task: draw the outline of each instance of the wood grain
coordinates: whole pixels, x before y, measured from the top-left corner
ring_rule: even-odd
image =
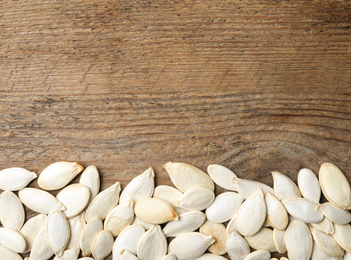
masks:
[[[219,163],[235,171],[239,176],[272,184],[270,171],[279,170],[296,180],[298,169],[308,167],[317,172],[322,162],[334,162],[351,180],[351,87],[351,2],[338,0],[324,1],[238,1],[94,1],[90,0],[54,1],[10,1],[0,1],[0,146],[0,168],[18,166],[39,172],[50,163],[61,160],[77,161],[85,166],[96,164],[102,175],[102,190],[118,180],[124,185],[136,175],[151,166],[155,169],[157,184],[171,184],[162,166],[166,161],[180,161],[190,163],[204,169],[211,163]]]

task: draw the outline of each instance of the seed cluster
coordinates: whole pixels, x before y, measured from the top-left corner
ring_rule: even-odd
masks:
[[[224,260],[226,255],[233,260],[270,260],[272,252],[286,253],[290,260],[351,259],[351,215],[349,211],[351,207],[351,190],[349,182],[339,168],[329,163],[322,164],[318,176],[308,169],[300,169],[297,185],[287,176],[279,172],[272,172],[273,188],[260,182],[240,178],[229,169],[217,164],[209,165],[206,172],[186,163],[170,162],[164,166],[174,186],[162,185],[155,187],[152,167],[136,177],[121,191],[119,181],[99,193],[100,179],[96,166],[90,166],[83,170],[82,166],[74,162],[56,162],[44,169],[39,175],[22,168],[10,168],[0,171],[0,187],[3,191],[0,196],[0,259],[23,259],[23,255],[29,255],[24,259],[37,260],[50,259],[53,255],[55,260],[86,260],[90,259],[103,260],[112,253],[113,260],[139,259],[144,260],[185,260],[189,259],[212,260]],[[25,222],[25,207],[39,213]],[[33,180],[38,177],[39,188],[25,187]],[[216,184],[226,191],[216,196],[214,192]],[[81,172],[79,183],[69,183]],[[59,193],[54,197],[49,191],[60,189]],[[328,202],[320,203],[322,192]],[[280,260],[289,259],[281,256]]]

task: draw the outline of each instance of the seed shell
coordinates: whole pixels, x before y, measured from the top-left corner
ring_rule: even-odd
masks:
[[[319,247],[317,243],[314,243],[313,248],[312,257],[311,255],[311,260],[342,260],[347,258],[339,257],[334,257],[327,254]]]
[[[200,233],[201,233],[208,236],[212,236],[215,240],[213,244],[209,246],[208,251],[217,255],[222,255],[226,253],[227,251],[226,246],[226,242],[227,238],[226,229],[224,225],[220,223],[215,223],[208,220],[200,227]]]
[[[283,204],[274,196],[267,192],[265,194],[265,199],[267,210],[267,218],[266,220],[269,224],[271,226],[274,228],[282,230],[286,228],[288,223],[288,214]]]
[[[166,202],[162,200],[154,198],[142,198],[144,199],[140,199],[136,202],[134,210],[137,217],[146,222],[153,224],[161,224],[169,221],[178,219],[178,215],[177,214],[171,206]]]
[[[251,236],[246,236],[244,237],[250,246],[251,247],[257,250],[266,250],[270,252],[276,252],[277,250],[276,246],[275,245],[273,236],[273,232],[271,229],[267,228],[262,228],[260,231],[255,234]]]
[[[33,179],[37,178],[37,174],[26,169],[17,167],[12,167],[14,168],[9,168],[1,170],[0,173],[0,190],[16,191],[22,189],[28,185]]]
[[[1,245],[0,246],[0,255],[1,259],[6,260],[22,260],[22,257],[20,255]]]
[[[78,257],[79,253],[79,249],[77,248],[73,248],[71,249],[65,250],[61,256],[54,256],[56,257],[52,260],[76,260]]]
[[[176,206],[176,204],[179,200],[182,197],[183,193],[177,189],[171,186],[165,185],[162,185],[155,187],[153,197],[156,198],[163,200],[170,204],[172,207],[177,213],[179,215],[188,211],[188,210],[181,208]]]
[[[21,234],[24,238],[26,242],[26,248],[23,252],[28,252],[32,249],[33,245],[41,230],[44,228],[46,219],[46,215],[42,214],[33,217],[26,222],[23,226],[20,231]]]
[[[23,225],[25,218],[25,212],[22,204],[19,198],[13,192],[9,191],[4,191],[0,196],[0,220],[3,226],[12,229],[19,231]]]
[[[255,181],[238,178],[232,180],[235,185],[237,186],[238,192],[244,199],[246,199],[250,197],[254,194],[256,193],[257,189],[261,189],[263,193],[267,192],[273,195],[274,195],[274,190],[269,186],[263,183],[262,183]]]
[[[348,224],[351,220],[351,216],[350,212],[347,211],[334,205],[331,203],[327,202],[319,205],[318,208],[328,219],[335,223],[340,224]]]
[[[215,196],[214,192],[206,188],[201,187],[198,187],[190,189],[184,193],[177,203],[176,206],[187,209],[188,210],[203,210],[210,206],[214,200]]]
[[[82,184],[86,185],[89,189],[90,193],[90,201],[92,201],[98,193],[100,189],[100,176],[98,171],[96,167],[94,166],[89,166],[83,171],[80,178],[79,183]]]
[[[75,217],[68,219],[68,221],[70,229],[70,239],[66,249],[76,248],[80,248],[80,240],[82,232],[86,224],[85,220],[84,219],[84,213],[81,213],[81,214]]]
[[[237,232],[233,231],[228,236],[226,244],[228,256],[229,256],[231,260],[241,260],[245,258],[250,252],[250,249],[248,244],[246,240],[240,235]]]
[[[310,227],[311,232],[315,242],[325,253],[331,256],[336,257],[341,257],[344,255],[344,251],[338,244],[335,240],[332,235],[325,234],[324,232],[320,231],[316,228]]]
[[[103,224],[101,220],[97,217],[94,217],[87,223],[82,231],[80,238],[80,247],[83,256],[88,256],[91,254],[92,244],[95,238],[99,232],[103,230]]]
[[[310,259],[312,252],[313,246],[312,237],[309,229],[307,225],[301,221],[297,220],[293,220],[289,225],[287,229],[285,237],[285,241],[289,259],[292,260],[306,260]]]
[[[272,173],[274,190],[275,194],[276,197],[281,200],[284,199],[300,198],[301,196],[300,192],[298,188],[294,182],[287,176],[279,172],[275,171],[273,172]]]
[[[282,254],[286,252],[286,248],[285,239],[286,230],[282,230],[274,229],[273,232],[273,238],[274,244],[277,250],[280,254]]]
[[[14,252],[20,253],[24,251],[26,247],[26,242],[24,238],[18,231],[3,227],[0,227],[0,244],[4,246]]]
[[[225,257],[210,253],[206,253],[201,256],[195,259],[198,260],[224,260],[228,259],[226,258]]]
[[[271,255],[269,251],[263,250],[258,250],[256,251],[255,251],[251,253],[244,258],[244,260],[270,260]]]
[[[289,214],[290,214],[297,219],[298,219],[306,223],[317,223],[323,220],[324,216],[318,209],[316,204],[306,199],[302,198],[295,198],[291,199],[283,199],[282,202],[284,205]]]
[[[92,244],[92,253],[95,259],[98,260],[102,260],[104,259],[111,253],[114,241],[111,232],[107,230],[101,230],[97,235],[94,240]]]
[[[312,226],[317,229],[327,234],[333,234],[334,232],[334,226],[332,222],[327,218],[325,217],[323,220],[317,223],[311,223],[311,227]]]
[[[333,236],[336,241],[342,248],[348,252],[351,252],[351,228],[350,224],[343,224],[345,225],[337,224],[335,223],[334,225],[335,231],[333,235]]]
[[[158,260],[165,256],[167,252],[167,243],[166,238],[163,233],[160,226],[158,225],[154,225],[154,226],[144,233],[139,242],[137,250],[137,255],[140,259],[147,260]]]
[[[302,196],[306,199],[307,199],[316,204],[318,204],[320,200],[321,194],[321,190],[317,176],[309,169],[304,168],[299,171],[297,179],[299,189]]]
[[[45,227],[39,232],[39,234],[34,243],[31,251],[30,252],[29,258],[32,259],[49,259],[53,254],[54,256],[54,252],[47,238]]]
[[[224,189],[233,191],[237,191],[237,185],[233,183],[233,179],[237,178],[237,175],[229,169],[223,166],[216,164],[212,164],[207,167],[207,171],[209,175],[215,183],[219,186]]]

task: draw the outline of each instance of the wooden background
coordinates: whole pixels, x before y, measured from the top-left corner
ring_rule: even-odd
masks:
[[[0,168],[14,166],[25,167],[38,173],[50,163],[61,160],[76,161],[85,166],[95,164],[101,172],[103,189],[119,179],[123,185],[150,166],[155,169],[157,184],[171,184],[162,166],[166,161],[180,161],[190,163],[205,170],[208,164],[219,163],[235,171],[239,176],[272,184],[270,171],[279,170],[295,180],[298,169],[308,167],[317,172],[322,162],[336,163],[351,180],[351,2],[338,0],[324,1],[245,1],[241,0],[219,1],[97,1],[93,0],[49,1],[9,0],[0,2],[0,76],[1,82],[0,105]]]

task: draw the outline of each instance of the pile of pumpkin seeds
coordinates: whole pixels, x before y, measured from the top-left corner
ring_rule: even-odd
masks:
[[[348,181],[339,168],[330,163],[321,164],[319,178],[309,169],[301,169],[298,174],[297,185],[287,176],[279,172],[272,172],[273,188],[260,182],[240,178],[229,169],[217,164],[209,165],[206,172],[186,163],[170,162],[164,166],[174,186],[162,185],[155,187],[153,171],[151,167],[133,179],[122,191],[119,182],[100,192],[100,177],[96,166],[90,166],[83,170],[82,166],[74,162],[54,162],[38,175],[23,168],[10,168],[0,171],[0,187],[3,191],[0,196],[0,260],[14,260],[21,259],[44,260],[54,257],[55,260],[86,260],[90,259],[103,260],[112,253],[113,260],[183,260],[187,259],[214,260],[226,259],[225,255],[233,260],[270,260],[272,251],[288,255],[279,259],[302,260],[351,259],[351,215],[348,211],[351,207],[351,189]],[[25,206],[38,213],[25,222]],[[25,187],[33,180],[37,178],[39,188]],[[214,191],[216,185],[226,190],[216,197]],[[70,183],[80,172],[81,176],[78,183]],[[321,203],[321,192],[328,202]],[[54,197],[51,191],[60,190]]]

